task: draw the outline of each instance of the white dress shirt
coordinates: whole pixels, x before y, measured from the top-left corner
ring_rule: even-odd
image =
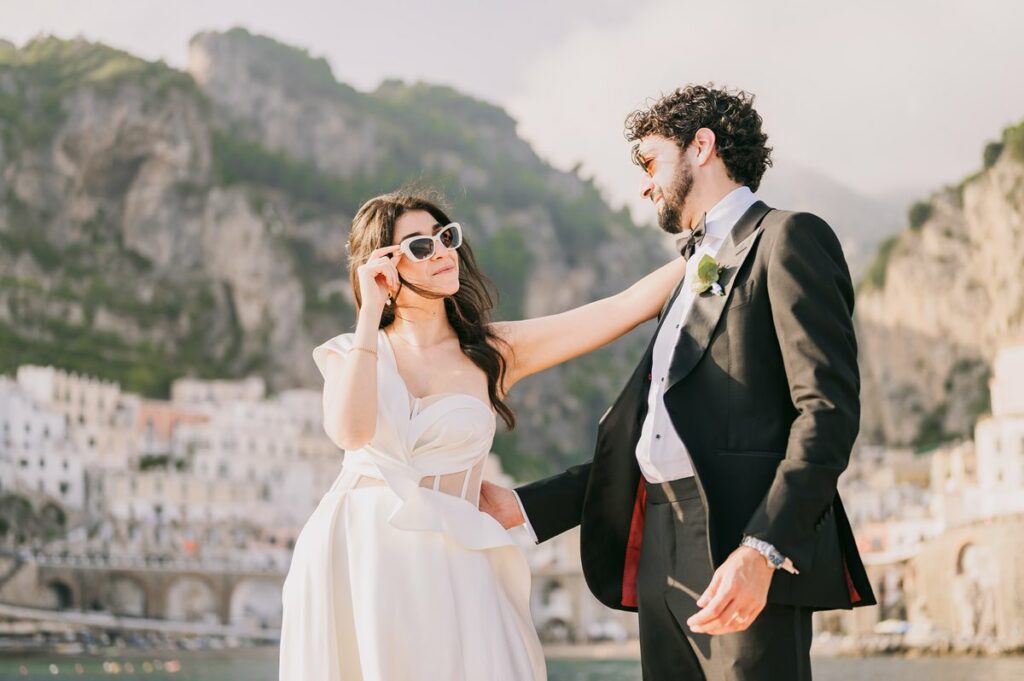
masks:
[[[748,187],[744,186],[734,190],[722,199],[707,213],[705,236],[688,262],[681,290],[666,313],[654,342],[651,373],[652,379],[648,395],[647,410],[636,449],[636,458],[644,477],[650,482],[662,482],[694,476],[694,471],[688,452],[671,422],[664,401],[664,391],[667,384],[669,369],[679,337],[697,294],[692,291],[698,263],[705,254],[715,256],[737,222],[757,199]]]
[[[705,236],[688,263],[681,291],[665,314],[665,318],[654,341],[651,384],[648,396],[648,407],[636,449],[636,456],[643,475],[649,482],[660,482],[693,476],[693,467],[685,447],[670,421],[664,402],[664,389],[670,364],[680,333],[696,295],[692,290],[692,282],[699,262],[703,254],[715,255],[741,216],[758,200],[747,186],[743,186],[734,190],[724,197],[707,213]],[[535,543],[537,538],[517,493],[516,496],[525,521],[526,530]]]

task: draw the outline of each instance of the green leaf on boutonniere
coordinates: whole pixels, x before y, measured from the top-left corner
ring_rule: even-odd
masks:
[[[697,266],[696,279],[692,286],[692,292],[699,294],[703,294],[710,290],[714,293],[721,295],[722,288],[718,283],[719,277],[723,269],[719,264],[715,258],[708,254],[704,254]]]
[[[718,280],[719,266],[715,258],[705,253],[698,264],[697,271],[697,276],[700,281],[709,285]]]

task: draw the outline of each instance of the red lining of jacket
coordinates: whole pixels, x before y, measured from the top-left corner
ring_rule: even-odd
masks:
[[[646,490],[645,479],[641,476],[638,487],[631,520],[629,534],[626,548],[622,587],[622,606],[638,608],[637,591],[637,577],[643,538],[647,494]]]

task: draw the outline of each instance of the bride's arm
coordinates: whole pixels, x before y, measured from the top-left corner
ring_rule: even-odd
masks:
[[[375,434],[377,418],[377,348],[378,332],[385,299],[389,292],[397,290],[399,281],[394,259],[386,258],[388,254],[397,252],[397,245],[375,250],[366,263],[357,269],[362,300],[352,344],[346,353],[330,352],[324,360],[324,372],[323,411],[325,432],[336,445],[345,450],[359,449],[371,440]]]
[[[503,387],[505,392],[520,379],[596,349],[625,334],[643,322],[655,317],[675,286],[684,275],[686,260],[679,257],[651,273],[622,292],[562,313],[527,320],[493,323],[493,330],[509,344],[506,350],[507,368]]]
[[[359,449],[371,440],[375,434],[377,415],[377,324],[368,315],[360,314],[351,348],[344,355],[339,352],[329,352],[324,360],[323,418],[325,434],[340,448],[347,451]]]

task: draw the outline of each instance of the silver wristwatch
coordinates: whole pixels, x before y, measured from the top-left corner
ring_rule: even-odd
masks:
[[[771,544],[767,542],[748,535],[745,535],[741,542],[741,546],[746,546],[755,550],[766,558],[767,562],[774,570],[783,569],[793,574],[799,574],[789,559],[785,557]]]

